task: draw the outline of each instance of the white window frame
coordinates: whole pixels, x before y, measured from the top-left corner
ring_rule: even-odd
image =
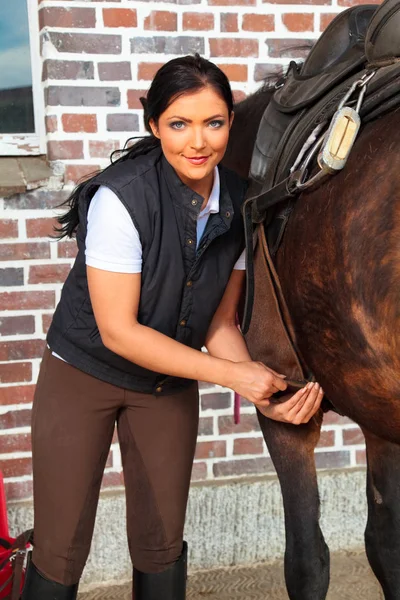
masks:
[[[39,155],[46,153],[45,125],[44,94],[41,80],[42,64],[40,53],[39,20],[38,15],[38,5],[37,0],[26,0],[28,11],[29,32],[32,78],[34,116],[35,133],[17,134],[0,134],[0,156],[16,156]]]

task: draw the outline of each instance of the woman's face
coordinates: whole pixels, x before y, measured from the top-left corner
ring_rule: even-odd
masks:
[[[228,108],[224,100],[210,87],[205,87],[199,91],[182,95],[172,102],[159,119],[158,124],[150,120],[150,125],[154,134],[160,139],[163,152],[167,160],[173,167],[182,181],[187,185],[195,189],[202,183],[213,180],[213,169],[222,159],[225,153],[229,136],[229,132],[233,119],[233,115],[229,116]]]

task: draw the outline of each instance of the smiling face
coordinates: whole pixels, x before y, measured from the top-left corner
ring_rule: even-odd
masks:
[[[173,101],[161,115],[158,122],[149,121],[154,135],[160,139],[163,152],[166,158],[175,170],[182,181],[192,189],[205,197],[210,193],[213,181],[213,172],[215,167],[222,159],[226,151],[233,114],[229,115],[228,107],[222,97],[212,88],[208,86],[196,92],[183,94]]]

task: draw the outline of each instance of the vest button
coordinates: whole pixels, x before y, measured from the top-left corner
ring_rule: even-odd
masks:
[[[185,321],[184,319],[180,321],[180,325],[183,326],[187,325],[186,324],[186,319]]]
[[[194,198],[193,198],[191,202],[192,205],[195,206],[198,204],[198,200]]]
[[[159,386],[156,388],[156,392],[160,393],[162,390],[162,386]]]
[[[229,218],[230,218],[231,214],[228,210],[226,213],[226,217]]]
[[[188,239],[187,242],[188,245],[192,245],[193,244],[193,240],[192,239]]]
[[[187,287],[191,287],[193,284],[194,283],[190,280],[188,281],[187,281],[186,285]]]

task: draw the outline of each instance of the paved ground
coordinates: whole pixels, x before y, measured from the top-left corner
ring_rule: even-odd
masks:
[[[194,573],[189,576],[187,598],[191,600],[288,600],[284,584],[282,562],[267,564],[249,568],[228,568]],[[350,553],[337,553],[332,556],[332,568],[331,585],[327,600],[384,600],[377,583],[368,565],[364,554]],[[116,586],[106,588],[102,588],[78,595],[80,600],[131,600],[130,586]]]

